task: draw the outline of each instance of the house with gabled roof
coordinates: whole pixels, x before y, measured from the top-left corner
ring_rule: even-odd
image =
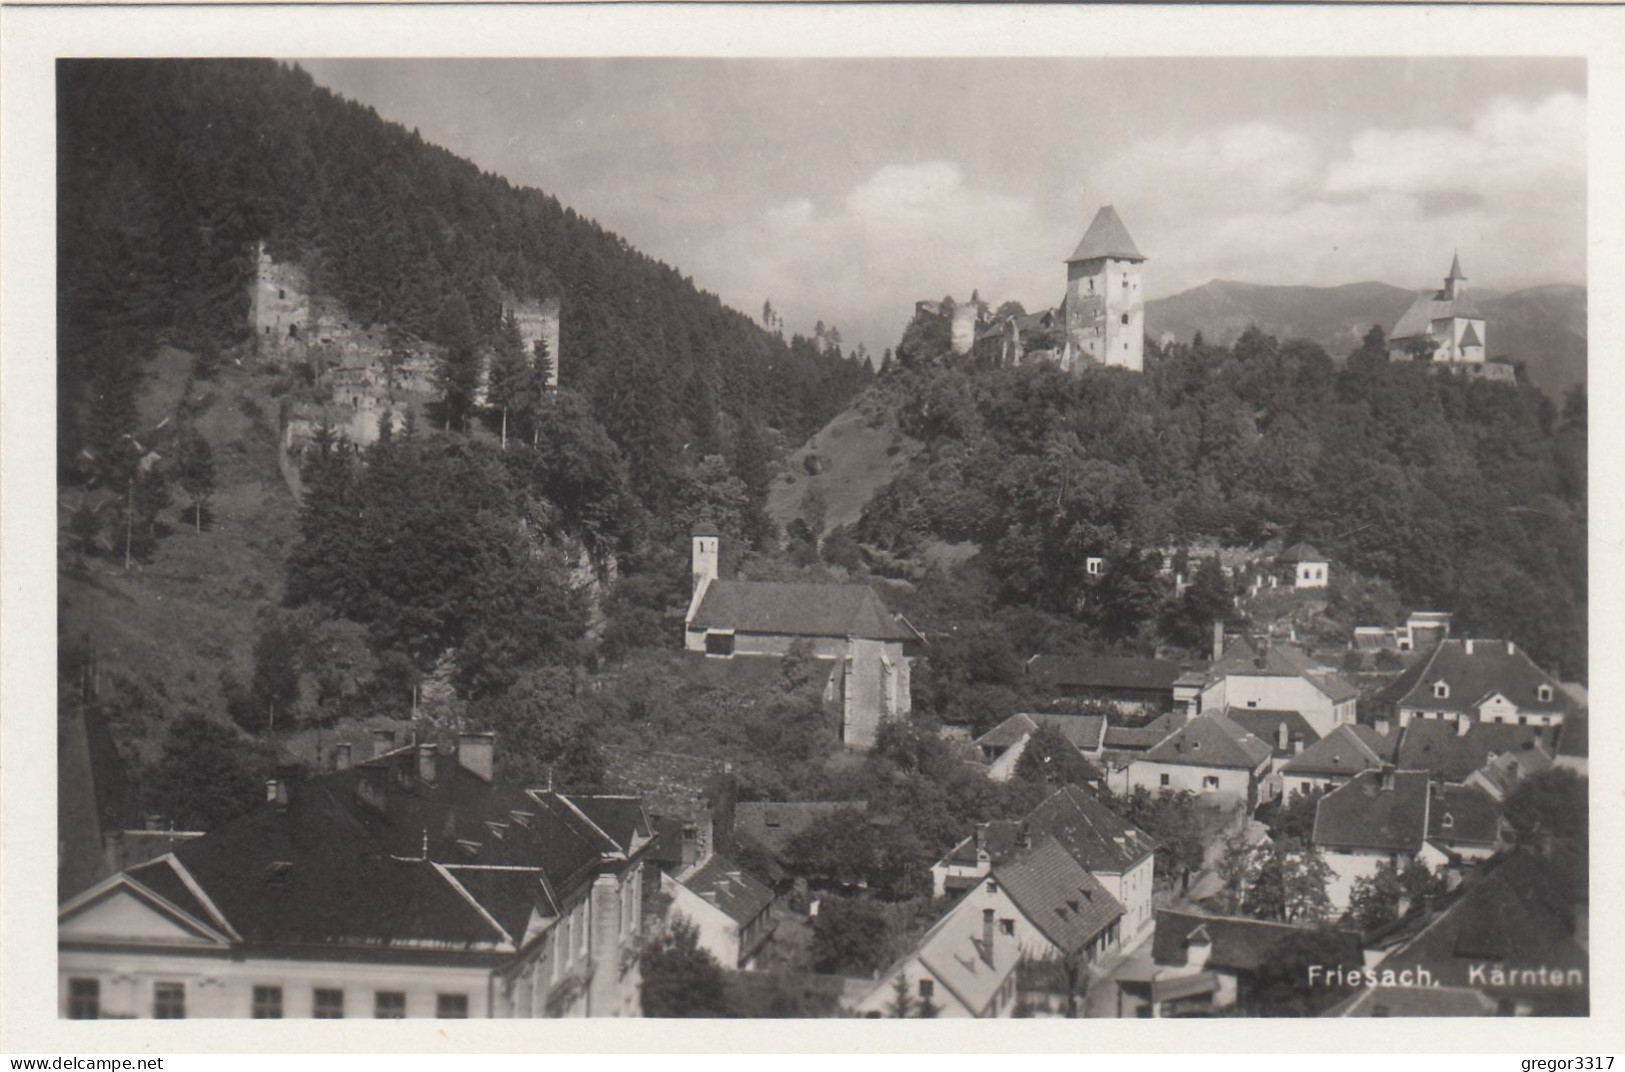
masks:
[[[965,892],[984,879],[995,864],[1019,855],[1046,840],[1055,840],[1124,907],[1123,935],[1136,935],[1150,924],[1156,842],[1150,836],[1100,802],[1091,792],[1076,786],[1062,786],[1020,820],[1004,820],[981,824],[932,867],[934,898]]]
[[[1403,733],[1396,761],[1405,768],[1429,771],[1446,782],[1464,783],[1498,756],[1538,749],[1544,751],[1559,729],[1501,723],[1481,723],[1462,715],[1453,721],[1426,719],[1413,720]]]
[[[927,1004],[942,1018],[1002,1018],[1014,1015],[1017,1005],[1017,969],[1025,956],[1014,934],[997,925],[996,910],[988,907],[979,913],[947,912],[930,928],[915,946],[881,973],[866,994],[853,1003],[853,1013],[864,1018],[882,1018],[895,1003],[899,987],[914,1008]]]
[[[679,915],[695,924],[699,946],[709,952],[727,969],[751,970],[774,933],[772,907],[776,897],[772,888],[727,857],[717,854],[679,874],[662,876],[662,890],[672,898],[668,919]]]
[[[1228,708],[1298,711],[1322,738],[1337,726],[1356,722],[1359,691],[1333,668],[1322,664],[1296,646],[1244,635],[1229,643],[1222,656],[1209,666],[1198,703],[1200,712],[1224,711]]]
[[[1033,685],[1046,691],[1053,700],[1078,700],[1111,705],[1126,714],[1163,713],[1193,707],[1207,663],[1202,661],[1113,656],[1067,656],[1039,654],[1031,657],[1026,664],[1026,672]]]
[[[1434,783],[1432,788],[1427,839],[1430,845],[1444,853],[1454,867],[1488,859],[1511,842],[1510,828],[1503,817],[1499,801],[1477,786]]]
[[[1394,712],[1401,727],[1419,719],[1452,720],[1464,717],[1479,723],[1537,726],[1556,726],[1579,707],[1555,678],[1545,672],[1511,641],[1464,638],[1446,639],[1382,690],[1377,699],[1380,708]]]
[[[1396,732],[1383,733],[1374,727],[1359,723],[1342,725],[1286,762],[1280,769],[1284,793],[1321,791],[1343,785],[1364,770],[1376,770],[1395,761],[1401,735]]]
[[[1122,904],[1053,837],[1046,837],[993,863],[988,873],[967,890],[950,912],[970,913],[979,920],[991,908],[1001,932],[1015,937],[1022,952],[1031,958],[1079,958],[1084,964],[1118,945],[1125,910]]]
[[[1107,722],[1104,716],[1036,712],[1014,714],[974,741],[987,767],[987,776],[995,781],[1007,781],[1012,776],[1033,735],[1042,727],[1046,726],[1056,730],[1084,757],[1098,758],[1102,751]],[[1097,772],[1097,780],[1104,778]]]
[[[1523,848],[1492,859],[1475,875],[1406,927],[1408,937],[1376,964],[1383,975],[1418,977],[1424,969],[1430,985],[1409,987],[1378,986],[1361,991],[1334,1009],[1331,1015],[1431,1016],[1443,1014],[1445,994],[1476,993],[1477,999],[1448,998],[1463,1011],[1486,1009],[1500,1015],[1587,1016],[1590,1011],[1585,889],[1568,889],[1566,876],[1544,858]]]
[[[1155,1018],[1192,1014],[1207,1015],[1237,1007],[1246,1008],[1256,974],[1278,957],[1284,945],[1298,938],[1322,933],[1308,926],[1163,909],[1157,911],[1150,967],[1132,966],[1118,975],[1120,1015],[1131,1005],[1142,1014]],[[1357,936],[1348,935],[1339,962],[1352,968],[1361,962]]]
[[[1388,766],[1361,772],[1345,784],[1323,795],[1318,802],[1311,841],[1332,871],[1326,894],[1337,911],[1347,909],[1355,882],[1374,875],[1384,862],[1402,868],[1407,860],[1418,859],[1434,870],[1448,862],[1445,854],[1427,843],[1430,826],[1431,780],[1427,771],[1398,770]]]
[[[1319,741],[1320,736],[1300,712],[1231,707],[1224,711],[1225,717],[1272,746],[1271,772],[1277,772],[1288,762]]]
[[[889,611],[872,588],[861,584],[825,584],[732,580],[721,578],[721,537],[713,528],[702,525],[692,535],[693,593],[685,618],[685,649],[707,659],[782,658],[799,642],[830,667],[825,692],[826,701],[842,704],[842,739],[847,747],[864,751],[872,747],[881,722],[906,716],[911,709],[910,658],[924,636]]]
[[[1283,582],[1297,589],[1323,588],[1329,586],[1329,558],[1307,543],[1300,541],[1280,553],[1275,560]]]
[[[1127,770],[1129,788],[1143,788],[1154,794],[1164,790],[1193,792],[1205,800],[1225,806],[1243,805],[1250,811],[1259,801],[1260,787],[1269,774],[1273,751],[1271,746],[1221,714],[1204,714],[1189,721],[1161,742],[1131,762]]]
[[[494,743],[488,734],[467,734],[452,757],[432,744],[412,745],[315,778],[269,780],[264,801],[253,811],[150,862],[121,871],[64,903],[59,910],[58,966],[62,1012],[66,1017],[455,1017],[638,1014],[642,860],[654,839],[637,798],[570,794],[501,783],[493,774]]]

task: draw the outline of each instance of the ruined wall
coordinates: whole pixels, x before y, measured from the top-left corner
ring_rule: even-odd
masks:
[[[306,273],[298,265],[273,261],[262,242],[256,246],[256,274],[251,286],[250,317],[256,351],[265,359],[281,362],[290,352],[303,354],[303,340],[298,333],[308,326],[311,314]]]

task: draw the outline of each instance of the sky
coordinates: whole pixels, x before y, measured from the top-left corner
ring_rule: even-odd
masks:
[[[1458,249],[1470,286],[1502,291],[1549,283],[1586,282],[1586,70],[1580,59],[1019,59],[783,59],[299,60],[320,83],[517,183],[541,188],[755,317],[769,299],[791,330],[806,333],[821,319],[875,355],[898,340],[917,300],[952,295],[1045,308],[1061,300],[1067,257],[1101,204],[1114,204],[1147,261],[1143,277],[1148,298],[1168,296],[1217,278],[1269,284],[1331,285],[1376,280],[1412,289],[1438,285]]]

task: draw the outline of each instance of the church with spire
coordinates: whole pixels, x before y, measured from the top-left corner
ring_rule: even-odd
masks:
[[[1430,361],[1463,373],[1497,379],[1516,378],[1510,365],[1486,360],[1487,326],[1484,316],[1467,292],[1466,279],[1457,253],[1441,290],[1421,293],[1393,327],[1388,340],[1390,361]]]

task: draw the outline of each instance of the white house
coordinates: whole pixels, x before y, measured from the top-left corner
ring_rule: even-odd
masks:
[[[662,876],[662,890],[672,898],[671,916],[682,916],[696,925],[700,947],[710,952],[726,969],[753,969],[762,950],[773,934],[772,907],[775,898],[772,889],[725,856],[713,855],[704,862],[677,876]]]
[[[1298,589],[1313,589],[1324,588],[1329,585],[1330,566],[1329,559],[1307,543],[1299,542],[1281,553],[1275,560],[1281,570],[1283,580]]]
[[[1294,646],[1243,636],[1230,643],[1223,655],[1209,667],[1199,701],[1199,710],[1204,713],[1232,709],[1282,710],[1299,712],[1321,738],[1329,734],[1336,726],[1356,722],[1359,691],[1332,668],[1320,664]]]
[[[882,1018],[897,1004],[898,981],[911,1006],[917,1010],[920,1003],[928,1003],[938,1016],[946,1018],[1000,1018],[1012,1016],[1016,1009],[1017,968],[1023,957],[1017,938],[998,925],[995,908],[983,908],[979,914],[949,912],[930,928],[916,946],[882,973],[868,993],[854,1004],[853,1011],[861,1017]]]
[[[1560,725],[1578,706],[1554,677],[1544,672],[1511,641],[1463,638],[1443,640],[1424,658],[1404,672],[1378,696],[1379,703],[1394,711],[1401,727],[1416,719],[1454,720],[1462,714],[1479,723],[1498,723],[1540,727]]]
[[[1221,714],[1205,714],[1191,720],[1145,754],[1133,760],[1128,769],[1129,788],[1143,788],[1154,794],[1162,790],[1190,791],[1207,800],[1225,806],[1243,805],[1249,810],[1258,803],[1260,786],[1269,775],[1273,748]]]
[[[119,872],[59,907],[58,961],[60,1013],[69,1018],[418,1018],[638,1015],[641,879],[652,833],[637,798],[569,795],[504,785],[494,780],[490,735],[465,734],[453,763],[432,744],[402,748],[344,770],[303,781],[273,780],[260,808],[153,861]]]
[[[1373,876],[1384,862],[1402,867],[1409,859],[1419,859],[1435,870],[1449,861],[1445,853],[1428,842],[1430,823],[1430,775],[1425,771],[1398,770],[1389,766],[1357,774],[1353,779],[1319,799],[1311,843],[1320,851],[1332,874],[1326,893],[1336,911],[1347,909],[1355,882]]]
[[[934,897],[938,899],[972,889],[1000,862],[1014,858],[1037,844],[1053,838],[1123,906],[1122,935],[1130,941],[1151,924],[1155,841],[1079,786],[1064,786],[1020,820],[980,824],[973,835],[964,839],[932,867]]]

